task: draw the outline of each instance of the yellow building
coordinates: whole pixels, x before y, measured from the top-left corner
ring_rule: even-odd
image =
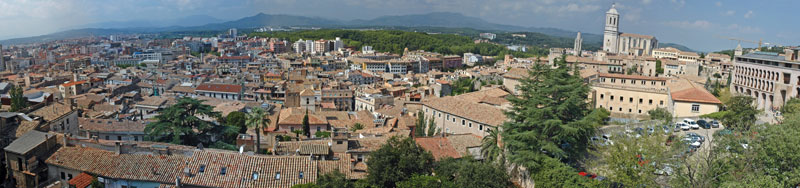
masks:
[[[657,108],[669,108],[670,101],[669,90],[667,86],[667,78],[632,75],[616,74],[598,73],[598,77],[592,84],[593,93],[591,96],[594,100],[594,107],[608,109],[612,117],[639,119],[648,117],[647,112]]]

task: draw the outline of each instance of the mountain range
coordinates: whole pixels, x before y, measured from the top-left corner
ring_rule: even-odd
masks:
[[[577,31],[570,31],[556,28],[538,27],[525,27],[492,23],[479,18],[466,16],[458,13],[442,12],[432,12],[434,13],[393,16],[384,16],[367,20],[360,19],[345,21],[316,17],[276,14],[276,15],[260,13],[252,16],[230,21],[222,21],[210,16],[198,15],[175,19],[171,19],[158,21],[136,20],[117,22],[105,22],[86,25],[79,29],[74,29],[40,36],[10,39],[0,41],[0,44],[16,44],[38,42],[93,35],[105,35],[139,33],[149,33],[170,32],[226,30],[230,28],[248,29],[269,26],[277,27],[298,26],[308,26],[330,28],[364,28],[393,26],[404,27],[431,27],[454,28],[468,28],[490,32],[531,32],[540,33],[556,37],[573,38],[577,35]],[[602,43],[602,35],[582,32],[585,43]],[[664,45],[687,51],[694,51],[682,45],[664,43]]]

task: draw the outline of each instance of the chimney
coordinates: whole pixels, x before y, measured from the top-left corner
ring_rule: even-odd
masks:
[[[115,142],[115,152],[117,155],[121,154],[121,147],[120,142]]]

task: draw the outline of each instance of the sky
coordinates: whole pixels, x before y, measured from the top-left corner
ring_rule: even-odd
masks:
[[[679,43],[699,51],[714,51],[734,48],[738,42],[723,38],[729,37],[753,41],[762,40],[766,43],[786,45],[800,45],[800,26],[797,22],[796,7],[800,7],[800,1],[794,0],[110,0],[0,0],[0,39],[42,35],[93,23],[115,21],[142,20],[152,20],[183,17],[193,15],[207,15],[226,20],[232,20],[261,13],[298,15],[342,20],[369,19],[387,15],[401,15],[437,12],[453,12],[482,19],[495,23],[531,27],[550,27],[589,33],[602,34],[605,14],[614,2],[621,15],[620,32],[654,35],[660,42]],[[743,47],[756,47],[751,43],[741,43]],[[789,19],[796,19],[792,25]]]

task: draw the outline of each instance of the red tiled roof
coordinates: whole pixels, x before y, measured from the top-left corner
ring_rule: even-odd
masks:
[[[62,86],[66,87],[70,87],[75,85],[84,84],[88,81],[84,80],[82,81],[75,81],[62,84]]]
[[[694,87],[674,92],[671,93],[672,99],[676,101],[695,102],[700,103],[717,104],[721,104],[721,101],[717,99],[717,98],[707,91],[703,89]]]
[[[440,160],[448,157],[455,158],[460,158],[461,156],[458,151],[457,152],[451,144],[449,140],[443,137],[440,137],[425,137],[415,138],[416,143],[432,154],[436,160]]]
[[[194,90],[197,91],[204,91],[219,92],[236,93],[240,92],[242,88],[240,85],[224,84],[201,84]]]
[[[68,181],[69,185],[72,185],[76,187],[77,188],[85,188],[89,185],[90,185],[94,178],[90,175],[85,173],[80,173],[79,175]]]

